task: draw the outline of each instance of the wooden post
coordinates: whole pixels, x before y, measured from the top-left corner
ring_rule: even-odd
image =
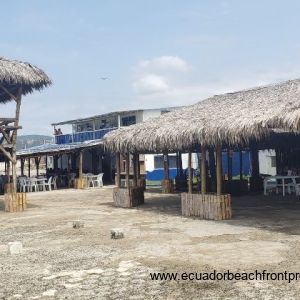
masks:
[[[188,193],[190,193],[191,195],[193,188],[193,182],[192,165],[192,154],[190,150],[188,153]]]
[[[214,183],[216,182],[216,169],[215,160],[214,149],[209,149],[209,166],[210,174],[211,178]]]
[[[18,90],[17,95],[15,99],[16,103],[15,121],[14,123],[15,129],[12,135],[12,175],[13,191],[11,192],[17,192],[17,174],[16,167],[17,161],[16,150],[17,130],[19,123],[20,110],[22,93],[22,87],[19,87]]]
[[[258,152],[257,148],[254,148],[254,146],[251,150],[251,160],[252,170],[252,174],[251,174],[253,178],[258,178],[259,176],[259,163]]]
[[[259,160],[258,149],[255,145],[250,148],[251,154],[251,172],[250,187],[251,191],[256,192],[260,189],[259,167]]]
[[[216,170],[217,188],[217,195],[221,195],[222,193],[222,149],[220,145],[219,144],[216,148]]]
[[[121,157],[120,152],[117,152],[116,155],[116,182],[117,187],[121,188],[121,164],[120,166],[121,162]]]
[[[240,181],[244,180],[243,179],[243,155],[242,151],[239,151],[239,171]]]
[[[30,179],[31,173],[31,159],[29,156],[28,161],[28,176]]]
[[[232,151],[228,149],[227,152],[227,168],[228,180],[231,181],[232,179]]]
[[[48,155],[46,155],[45,158],[45,164],[46,174],[47,176],[48,162]]]
[[[34,160],[35,158],[36,171],[36,175],[39,176],[39,168],[41,157],[35,157]]]
[[[133,186],[136,187],[137,187],[137,178],[138,180],[137,176],[138,178],[137,173],[137,154],[135,154],[137,153],[133,154],[132,158],[133,166]]]
[[[178,152],[178,158],[179,168],[179,172],[180,176],[183,176],[183,172],[182,161],[182,153],[180,152]]]
[[[79,178],[82,179],[83,175],[83,150],[80,150],[79,155]]]
[[[126,181],[126,188],[129,189],[130,187],[129,173],[130,169],[130,158],[129,160],[130,154],[128,153],[130,152],[126,153],[125,160],[125,165]]]
[[[6,172],[8,181],[6,182],[10,183],[11,181],[11,175],[10,177],[11,173],[10,175],[11,171],[11,165],[9,159],[7,162],[7,167]]]
[[[24,163],[25,163],[23,158],[20,159],[21,165],[21,176],[24,176]]]
[[[164,174],[164,180],[169,180],[169,166],[168,153],[166,152],[164,152],[163,157]]]
[[[137,152],[136,159],[137,162],[136,165],[137,171],[136,169],[137,177],[138,181],[140,178],[140,156]]]
[[[206,193],[206,149],[205,147],[201,147],[201,193],[204,194]]]

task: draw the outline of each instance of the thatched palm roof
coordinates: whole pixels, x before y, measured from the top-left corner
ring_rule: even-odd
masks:
[[[105,146],[111,150],[124,152],[128,150],[132,152],[139,151],[139,152],[188,149],[196,145],[214,146],[218,144],[239,145],[246,145],[253,140],[259,140],[271,134],[275,127],[290,132],[299,132],[300,128],[300,78],[276,84],[214,96],[190,106],[174,111],[151,120],[114,131],[106,135],[104,139]]]
[[[25,95],[34,91],[32,90],[40,90],[47,86],[51,84],[51,81],[47,75],[40,69],[35,66],[28,63],[14,60],[10,60],[0,57],[0,86],[3,87],[0,91],[0,103],[4,103],[8,101],[12,100],[12,98],[8,93],[4,91],[5,89],[11,93],[11,94],[15,95],[18,87],[22,86],[22,94]]]

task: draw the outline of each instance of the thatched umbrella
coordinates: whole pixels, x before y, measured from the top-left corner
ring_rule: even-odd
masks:
[[[0,58],[0,104],[10,101],[15,101],[16,103],[15,118],[0,118],[0,132],[3,136],[0,140],[0,150],[4,155],[8,161],[12,163],[13,184],[12,191],[16,191],[16,146],[17,130],[20,128],[19,123],[19,119],[21,100],[22,95],[25,95],[31,93],[35,90],[40,90],[48,86],[52,83],[48,76],[40,69],[35,66],[28,63],[14,60],[9,60],[4,58]],[[9,176],[9,168],[7,173]]]
[[[289,132],[298,132],[300,128],[300,78],[276,84],[214,96],[190,106],[185,107],[144,122],[111,132],[104,137],[104,145],[113,151],[128,152],[155,152],[192,149],[195,145],[214,146],[222,144],[231,145],[247,145],[253,140],[259,140],[271,134],[274,128],[279,128]]]
[[[13,94],[15,97],[20,86],[22,86],[22,95],[27,95],[25,94],[31,93],[35,90],[40,90],[50,85],[51,81],[49,77],[40,69],[30,63],[22,62],[14,60],[10,60],[0,57],[0,84],[2,91],[0,94],[0,103],[4,103],[10,101],[14,99]]]

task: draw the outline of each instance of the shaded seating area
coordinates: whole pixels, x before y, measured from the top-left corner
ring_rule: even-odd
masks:
[[[251,175],[249,179],[249,192],[254,193],[263,193],[264,187],[264,180],[260,173],[259,166],[259,150],[268,149],[275,149],[278,154],[287,148],[298,149],[300,142],[300,112],[299,108],[300,98],[300,80],[296,79],[281,83],[230,93],[215,96],[144,122],[127,128],[123,128],[107,134],[104,139],[105,146],[115,153],[126,157],[126,170],[129,169],[130,159],[134,165],[134,157],[141,154],[156,153],[164,153],[164,179],[162,183],[163,192],[172,192],[173,184],[168,175],[168,154],[179,152],[188,154],[188,175],[179,179],[187,185],[187,193],[181,193],[181,204],[182,214],[188,216],[194,216],[205,219],[231,219],[231,194],[225,191],[236,188],[230,171],[232,164],[230,152],[235,151],[240,152],[249,151],[251,156]],[[143,203],[143,196],[137,181],[140,175],[136,169],[133,185],[129,185],[129,175],[127,170],[127,192],[120,186],[119,174],[116,181],[117,187],[114,193],[114,198],[116,206],[122,206],[122,198],[128,200],[129,206],[139,205]],[[282,177],[276,181],[276,189],[293,193],[297,195],[298,184],[295,178],[283,183],[286,179]],[[200,159],[200,180],[196,190],[193,179],[194,175],[191,162],[193,153],[197,154]],[[222,166],[222,152],[228,152],[228,174],[226,182]],[[248,186],[241,173],[238,185],[242,188]],[[285,176],[277,164],[277,175]],[[118,161],[115,169],[119,170]]]

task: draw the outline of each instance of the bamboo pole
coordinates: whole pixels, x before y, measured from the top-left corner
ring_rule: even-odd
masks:
[[[21,165],[21,176],[24,176],[24,159],[22,158],[20,159]]]
[[[204,194],[206,193],[206,149],[205,147],[201,147],[201,193]]]
[[[8,181],[6,182],[10,183],[11,181],[10,172],[11,174],[11,163],[8,159],[7,164],[7,171],[6,169],[7,173],[7,177]]]
[[[36,172],[36,175],[39,176],[39,169],[40,159],[37,157],[35,157]]]
[[[137,158],[136,160],[137,154],[135,154],[137,153],[133,154],[132,158],[133,166],[133,186],[136,187],[137,187]]]
[[[29,179],[31,175],[31,159],[32,158],[28,157],[28,175]]]
[[[137,178],[139,181],[140,177],[140,156],[137,152],[136,158],[137,162],[136,168],[137,166],[137,172],[136,170],[137,174]]]
[[[83,175],[83,150],[80,150],[79,155],[79,178],[82,179]]]
[[[183,172],[182,161],[182,153],[180,152],[178,152],[178,156],[179,168],[179,172],[180,176],[183,176]]]
[[[228,149],[227,152],[227,168],[228,180],[231,181],[232,179],[232,154],[231,150]]]
[[[46,155],[45,158],[45,162],[46,174],[47,176],[48,164],[48,155]]]
[[[121,167],[120,163],[121,165],[121,157],[120,152],[117,152],[116,155],[116,182],[117,187],[121,188],[121,176],[120,171]]]
[[[188,193],[191,194],[193,189],[193,182],[192,165],[192,154],[189,150],[188,155]]]
[[[242,182],[243,178],[243,155],[242,151],[239,151],[239,173],[240,179]]]
[[[217,195],[221,195],[222,193],[222,149],[220,145],[219,144],[216,148],[216,170],[217,188]]]
[[[126,188],[129,189],[130,187],[129,172],[130,166],[129,162],[130,164],[130,158],[129,160],[130,154],[128,153],[126,153],[125,161],[125,165],[126,181]]]
[[[169,180],[169,163],[168,154],[166,151],[163,155],[163,159],[164,173],[164,180]]]
[[[12,192],[17,192],[17,175],[16,167],[17,161],[16,150],[17,130],[17,128],[19,125],[20,110],[22,94],[22,87],[19,87],[18,90],[16,98],[15,97],[16,105],[15,120],[14,125],[16,128],[13,133],[12,136],[12,178],[13,188]]]

